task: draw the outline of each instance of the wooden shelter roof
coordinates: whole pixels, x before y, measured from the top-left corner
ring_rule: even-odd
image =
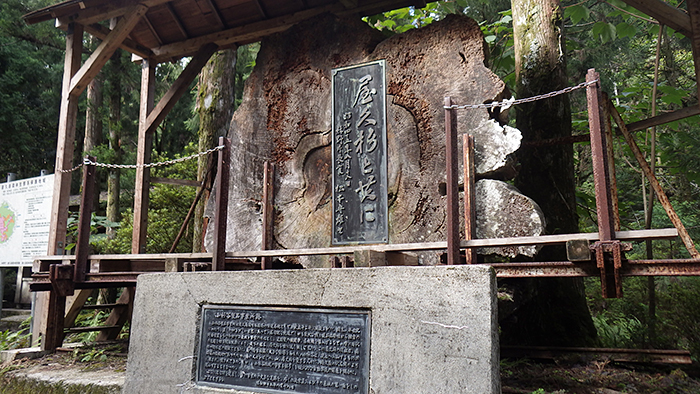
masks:
[[[264,36],[285,30],[294,24],[323,13],[370,15],[389,10],[409,6],[425,6],[425,0],[110,0],[69,0],[27,14],[23,18],[30,24],[55,19],[58,27],[65,27],[74,22],[85,26],[86,32],[103,39],[111,32],[106,22],[112,18],[130,15],[140,7],[143,13],[125,41],[121,43],[120,47],[143,58],[150,58],[158,62],[173,60],[192,55],[205,44],[213,43],[222,48],[258,41]]]

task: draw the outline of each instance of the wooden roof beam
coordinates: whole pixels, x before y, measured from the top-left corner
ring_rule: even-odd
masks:
[[[341,3],[348,9],[353,9],[358,7],[358,0],[340,0]]]
[[[689,37],[691,36],[692,32],[691,24],[689,15],[682,10],[674,7],[664,1],[658,0],[622,0],[627,4],[652,17],[661,23]]]
[[[220,29],[225,30],[228,26],[222,16],[221,12],[213,0],[203,0],[209,7],[211,9],[211,13],[215,18]]]
[[[100,0],[87,0],[77,1],[71,2],[61,3],[41,9],[22,16],[29,25],[53,18],[60,18],[70,22],[77,22],[84,25],[88,25],[124,15],[133,7],[139,4],[150,8],[167,2],[171,0],[112,0],[108,1]],[[84,7],[75,7],[79,3],[84,3]]]
[[[174,83],[161,99],[153,110],[149,114],[146,120],[146,133],[153,133],[182,95],[188,90],[191,83],[197,76],[202,68],[213,54],[218,50],[218,45],[211,43],[205,45],[194,55],[192,59]]]
[[[127,37],[121,44],[119,47],[131,53],[135,54],[144,58],[150,57],[152,54],[151,50],[147,48],[142,46]],[[108,28],[99,24],[92,24],[94,25],[85,26],[84,30],[93,36],[101,40],[105,40],[112,31]]]
[[[152,23],[148,17],[148,15],[144,15],[143,20],[156,40],[159,44],[159,45],[163,45],[163,42],[161,38],[155,29],[155,28]]]
[[[71,80],[69,92],[71,96],[76,96],[80,95],[90,82],[95,77],[132,30],[139,20],[147,11],[148,7],[141,5],[137,5],[128,12],[125,17],[120,20],[115,27],[75,75]]]
[[[261,3],[260,0],[254,0],[254,2],[256,5],[261,15],[264,19],[268,19],[269,17],[265,9]]]
[[[299,22],[321,14],[327,12],[336,12],[345,8],[338,3],[326,6],[302,11],[286,16],[279,17],[234,28],[219,32],[209,34],[176,43],[164,45],[157,48],[153,48],[154,55],[153,59],[158,62],[168,61],[190,55],[196,52],[199,48],[208,43],[213,43],[222,48],[241,42],[252,42],[272,33],[280,32]]]
[[[190,35],[187,31],[171,2],[166,3],[166,7],[174,21],[179,30],[185,39],[189,39]]]

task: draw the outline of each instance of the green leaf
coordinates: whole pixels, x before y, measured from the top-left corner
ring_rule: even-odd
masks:
[[[573,24],[578,24],[582,20],[588,20],[590,13],[590,9],[589,9],[583,5],[574,5],[566,8],[564,14],[564,18],[570,18]]]
[[[497,37],[494,35],[489,35],[484,38],[485,40],[488,44],[492,44],[496,41]]]
[[[599,37],[602,43],[606,43],[606,42],[614,40],[616,36],[616,30],[615,26],[610,23],[600,21],[594,24],[592,31],[593,37]]]
[[[632,38],[637,33],[637,29],[636,27],[625,22],[620,22],[616,27],[617,36],[620,38],[628,37]]]

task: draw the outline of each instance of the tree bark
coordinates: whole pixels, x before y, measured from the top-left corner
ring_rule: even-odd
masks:
[[[199,135],[198,148],[200,152],[214,147],[218,137],[226,135],[229,123],[235,108],[236,57],[236,49],[229,49],[215,53],[199,74],[199,91],[196,104],[199,117]],[[209,196],[207,192],[198,204],[195,211],[193,232],[192,253],[203,252],[204,207]],[[213,156],[199,156],[198,165],[197,180],[201,183],[204,179]]]
[[[108,123],[109,143],[109,148],[114,150],[114,164],[121,164],[122,160],[121,137],[121,99],[122,95],[121,78],[121,51],[117,50],[112,56],[109,63],[109,73],[108,78],[110,86],[109,97],[109,119]],[[119,209],[120,201],[120,178],[121,170],[118,168],[110,168],[108,174],[107,206],[106,211],[107,220],[114,222],[119,222],[121,218]],[[115,228],[108,228],[107,233],[108,237],[113,238],[115,234]],[[113,19],[111,25],[115,24]]]
[[[85,128],[85,132],[83,144],[83,153],[91,152],[95,147],[101,143],[103,128],[101,109],[103,105],[103,74],[99,73],[90,83],[87,88],[87,102]],[[95,189],[93,203],[93,210],[99,209],[100,182],[98,181]],[[98,40],[93,37],[90,41],[90,47],[94,49],[98,44]]]
[[[543,210],[547,223],[546,232],[550,234],[578,232],[578,220],[576,215],[574,174],[572,145],[562,145],[543,147],[526,146],[527,142],[571,136],[571,119],[568,95],[561,95],[556,97],[516,106],[516,123],[523,136],[523,145],[517,155],[521,167],[515,183],[522,193],[536,201]],[[521,305],[503,325],[503,343],[582,346],[591,344],[595,337],[595,330],[585,300],[582,279],[555,279],[519,281],[516,293],[522,295]],[[562,9],[559,0],[512,0],[516,71],[516,91],[518,99],[560,90],[568,85],[562,35]],[[565,251],[562,247],[547,247],[536,256],[537,260],[566,260]]]

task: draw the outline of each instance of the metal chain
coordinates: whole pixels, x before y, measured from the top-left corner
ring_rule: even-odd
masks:
[[[67,170],[59,170],[59,172],[65,173],[74,171],[85,165],[93,165],[98,167],[135,169],[140,167],[147,168],[169,165],[189,160],[203,156],[219,150],[223,149],[225,145],[220,145],[202,152],[197,153],[189,156],[171,160],[160,162],[143,164],[143,165],[136,164],[132,165],[102,163],[91,161],[86,157],[82,163],[71,169]]]
[[[567,87],[561,90],[521,99],[516,99],[512,98],[503,100],[499,102],[495,102],[484,104],[462,105],[458,105],[444,106],[444,109],[484,109],[498,107],[502,107],[507,108],[513,105],[532,102],[572,92],[573,91],[587,87],[600,81],[597,79],[589,82],[584,82],[572,87]]]

